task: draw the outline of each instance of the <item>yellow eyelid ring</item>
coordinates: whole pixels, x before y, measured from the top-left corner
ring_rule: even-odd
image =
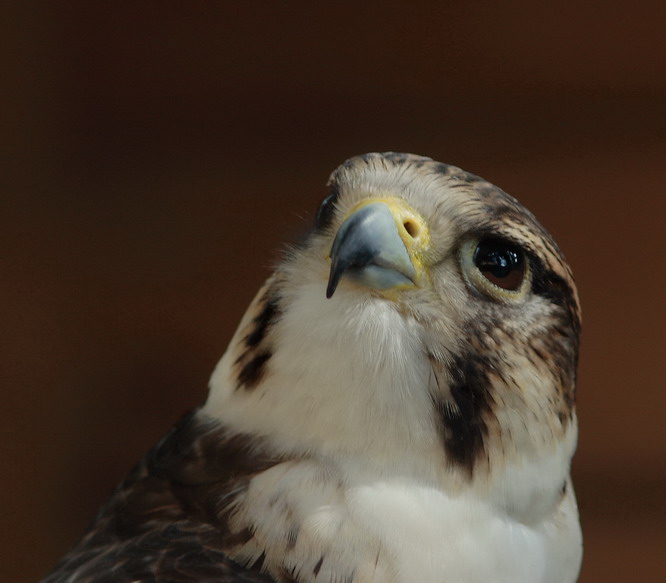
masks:
[[[525,256],[524,260],[520,283],[515,289],[509,289],[501,287],[484,275],[474,262],[475,252],[478,246],[485,239],[473,238],[464,242],[460,249],[459,258],[464,278],[468,284],[492,299],[500,302],[507,303],[522,301],[530,291],[533,277],[532,268],[529,260]],[[499,238],[489,238],[491,239],[502,240]]]

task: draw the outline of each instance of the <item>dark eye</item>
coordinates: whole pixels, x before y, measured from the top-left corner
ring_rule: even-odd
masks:
[[[485,238],[478,243],[473,256],[473,262],[483,276],[491,283],[505,290],[516,291],[522,286],[526,271],[526,263],[524,254],[521,248],[509,242],[499,238]]]
[[[328,196],[327,196],[321,204],[317,212],[315,220],[315,225],[317,229],[324,229],[331,223],[335,209],[335,201],[337,197],[337,192],[333,192]]]

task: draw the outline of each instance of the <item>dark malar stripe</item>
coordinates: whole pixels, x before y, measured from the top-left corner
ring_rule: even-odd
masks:
[[[248,347],[257,347],[263,339],[264,339],[269,328],[272,325],[279,315],[277,300],[274,297],[266,300],[265,304],[260,314],[253,319],[255,327],[245,338],[245,342]]]
[[[271,358],[272,353],[267,351],[263,351],[254,355],[241,369],[238,375],[238,386],[247,389],[253,389],[258,385],[265,372],[267,361]]]
[[[449,463],[462,468],[472,477],[476,463],[485,453],[485,441],[488,434],[488,418],[492,411],[491,405],[492,399],[488,389],[488,381],[486,370],[488,364],[472,353],[468,353],[455,358],[448,370],[449,375],[450,402],[445,401],[443,397],[435,398],[435,408],[439,417],[440,434]]]
[[[266,369],[266,364],[271,357],[273,352],[268,337],[271,328],[280,317],[282,313],[279,306],[279,298],[269,289],[263,298],[264,304],[260,312],[252,321],[253,326],[244,338],[240,348],[244,349],[235,362],[237,374],[237,388],[254,389],[264,376]]]

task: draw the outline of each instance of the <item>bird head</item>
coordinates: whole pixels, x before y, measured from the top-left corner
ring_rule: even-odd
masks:
[[[236,430],[269,438],[278,451],[335,458],[342,456],[385,467],[416,466],[468,478],[564,446],[563,458],[570,459],[577,438],[574,402],[580,311],[571,272],[553,239],[526,208],[497,187],[458,168],[415,155],[388,153],[352,157],[331,174],[328,195],[318,210],[314,227],[305,242],[288,250],[285,257],[254,300],[212,378],[210,395],[204,411]]]

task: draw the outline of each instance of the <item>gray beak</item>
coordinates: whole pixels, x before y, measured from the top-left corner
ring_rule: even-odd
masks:
[[[331,249],[331,269],[325,297],[331,298],[343,276],[357,283],[372,289],[383,290],[398,287],[414,287],[416,274],[412,260],[398,229],[394,215],[388,205],[382,202],[373,202],[362,207],[347,218],[338,230]]]

